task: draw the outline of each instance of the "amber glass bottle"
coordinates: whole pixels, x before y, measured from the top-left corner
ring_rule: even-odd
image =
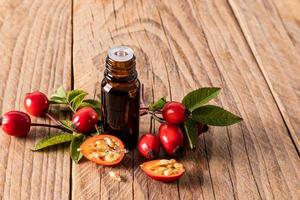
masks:
[[[104,77],[101,84],[102,114],[104,132],[110,134],[114,135],[120,138],[128,149],[134,149],[137,144],[139,133],[139,120],[140,98],[140,83],[137,76],[135,57],[132,49],[125,46],[118,46],[120,47],[115,47],[109,50],[106,60],[105,66]]]

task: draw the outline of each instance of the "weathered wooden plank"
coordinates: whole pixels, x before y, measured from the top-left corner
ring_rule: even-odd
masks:
[[[279,16],[279,20],[281,20],[277,22],[282,23],[282,24],[290,39],[293,44],[297,49],[299,54],[300,50],[300,11],[299,13],[300,7],[300,2],[295,0],[284,0],[286,1],[278,0],[273,0],[274,3],[273,8],[274,12],[278,12]]]
[[[36,0],[20,1],[16,0],[0,1],[0,64],[1,68],[0,73],[0,105],[1,113],[11,110],[23,110],[23,99],[26,93],[35,90],[40,90],[48,94],[52,93],[58,86],[63,85],[66,87],[71,87],[71,1],[49,0],[42,1]],[[25,138],[19,138],[9,137],[4,134],[0,133],[0,199],[68,199],[70,191],[69,183],[70,175],[70,162],[68,150],[61,146],[52,148],[44,152],[34,153],[30,150],[37,140],[44,136],[56,132],[46,128],[32,128],[30,134]],[[33,119],[33,121],[44,122],[50,123],[45,119]]]
[[[300,152],[300,134],[298,130],[300,129],[300,106],[299,108],[300,100],[300,76],[299,25],[299,15],[296,11],[300,6],[299,1],[275,1],[276,5],[270,0],[257,2],[255,1],[241,1],[229,0],[230,4],[236,16],[247,41],[266,80],[270,88],[295,144]],[[280,17],[280,12],[284,16]],[[285,14],[290,12],[290,15]]]
[[[81,88],[89,91],[90,95],[95,96],[100,93],[100,82],[103,78],[104,62],[106,52],[113,43],[110,39],[106,41],[102,45],[102,37],[98,30],[100,25],[105,22],[105,17],[107,7],[102,7],[102,3],[96,3],[92,1],[75,1],[74,4],[74,88]],[[133,178],[132,173],[132,153],[130,153],[118,167],[112,168],[107,167],[105,168],[99,167],[90,162],[83,163],[79,165],[73,166],[73,193],[72,195],[74,199],[116,199],[119,197],[123,197],[123,199],[132,199],[133,194],[132,185]],[[114,181],[109,177],[108,172],[111,170],[121,174],[127,181],[119,183]],[[110,33],[107,29],[106,33]],[[112,10],[107,13],[108,15]]]
[[[107,171],[112,169],[97,167],[90,163],[85,162],[75,167],[73,175],[73,198],[78,199],[94,198],[99,199],[115,198],[154,199],[233,199],[268,199],[272,198],[295,199],[299,196],[299,158],[283,120],[267,84],[230,8],[225,1],[156,1],[154,5],[152,1],[87,1],[79,0],[74,2],[74,61],[75,87],[86,89],[92,94],[98,93],[100,80],[102,79],[103,65],[107,49],[113,45],[125,44],[131,46],[137,54],[137,64],[141,81],[146,85],[146,100],[150,102],[159,97],[166,95],[175,100],[180,100],[184,94],[192,89],[203,86],[219,86],[223,88],[223,93],[215,103],[223,106],[245,118],[242,124],[227,128],[213,128],[207,133],[200,137],[196,152],[189,152],[183,161],[187,169],[187,174],[176,184],[164,184],[147,179],[137,166],[144,160],[138,156],[136,151],[125,160],[124,164],[113,169],[127,176],[127,182],[120,184],[113,182],[107,176]],[[143,117],[141,121],[141,132],[148,132],[150,124],[149,119]],[[156,131],[159,124],[155,123]],[[130,164],[135,164],[132,169]],[[134,170],[132,175],[129,170]]]
[[[156,62],[157,58],[152,56],[150,61],[142,46],[144,42],[148,37],[146,33],[141,34],[132,32],[126,29],[126,24],[131,23],[138,18],[137,7],[142,5],[137,2],[126,2],[124,5],[122,1],[109,2],[75,1],[74,10],[74,56],[74,61],[75,87],[88,88],[92,91],[95,86],[102,78],[104,60],[107,49],[113,45],[125,44],[131,46],[135,51],[138,58],[137,62],[139,77],[146,85],[147,102],[153,101],[153,96],[151,86],[153,77],[152,72],[149,72],[150,63],[147,62]],[[122,166],[114,169],[120,171],[121,175],[125,175],[127,180],[122,186],[114,182],[107,176],[107,172],[111,169],[103,169],[101,174],[93,168],[93,164],[86,164],[86,169],[81,166],[76,166],[73,180],[74,185],[73,198],[83,198],[92,196],[96,198],[107,199],[108,197],[114,199],[120,198],[125,199],[131,198],[142,199],[148,197],[152,199],[162,197],[162,194],[158,191],[163,191],[168,193],[170,197],[178,198],[178,191],[177,184],[168,185],[149,181],[139,168],[139,164],[143,161],[138,159],[137,152],[134,152],[136,165],[132,169],[133,157],[128,157],[124,164],[127,169]],[[91,177],[97,177],[95,183],[100,183],[100,187],[93,184],[87,184],[82,179],[86,180],[83,173],[89,169]],[[142,118],[141,132],[146,132],[149,128],[149,120]],[[166,94],[165,90],[167,87],[155,84],[159,88],[156,94]],[[161,58],[157,63],[157,67],[163,64]],[[135,177],[128,173],[130,170],[134,170]],[[146,51],[153,51],[154,47],[150,46]],[[83,182],[80,187],[76,182]],[[117,27],[121,28],[118,31]]]
[[[219,129],[215,129],[204,137],[210,154],[209,169],[214,188],[214,194],[216,198],[266,199],[274,197],[287,199],[296,198],[299,194],[299,184],[293,184],[300,181],[299,171],[296,167],[299,163],[299,158],[282,120],[272,96],[256,62],[230,9],[225,1],[191,1],[190,4],[175,2],[167,4],[166,9],[158,9],[165,11],[165,15],[161,14],[166,29],[172,45],[173,52],[176,52],[175,59],[178,63],[182,60],[187,59],[184,65],[178,65],[178,71],[181,71],[180,77],[191,85],[198,81],[202,85],[217,85],[222,87],[225,94],[220,99],[218,103],[242,115],[245,120],[240,126],[232,126],[227,129],[227,136]],[[197,191],[193,189],[183,193],[188,198]],[[194,81],[192,74],[202,74],[207,77],[199,79],[196,75]],[[173,40],[174,35],[181,35],[182,39]],[[185,69],[189,69],[189,64],[195,72],[190,73]],[[182,12],[181,17],[176,17],[176,13]],[[184,92],[185,90],[190,87],[183,87]],[[197,70],[193,65],[199,66]],[[180,197],[183,197],[180,189]],[[179,87],[176,91],[181,91]]]

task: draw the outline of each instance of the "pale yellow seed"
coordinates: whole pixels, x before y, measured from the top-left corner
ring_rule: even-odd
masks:
[[[113,161],[117,159],[118,158],[118,154],[111,151],[106,154],[108,155],[105,155],[104,160],[109,161]]]
[[[94,158],[99,158],[99,154],[97,152],[93,152],[92,154]]]
[[[167,176],[172,175],[173,172],[172,169],[168,169],[164,171],[163,175]]]
[[[98,158],[99,157],[98,153],[94,152],[93,151],[90,155],[89,153],[89,158]]]
[[[154,165],[161,165],[162,166],[170,164],[169,163],[169,161],[165,159],[160,160],[157,164]]]
[[[173,168],[173,166],[174,165],[171,164],[167,165],[167,168]]]
[[[105,143],[105,144],[112,148],[115,146],[115,142],[114,142],[109,138],[105,138],[103,139]]]
[[[115,173],[116,172],[110,171],[109,174],[110,177],[115,180],[121,182],[122,180],[121,176],[120,175]]]
[[[106,156],[107,154],[107,152],[103,151],[99,152],[98,153],[99,157],[102,158]]]
[[[174,159],[172,159],[168,161],[170,162],[168,163],[172,164],[176,163],[176,160]]]
[[[175,169],[182,169],[183,167],[184,166],[180,163],[175,163],[173,164]]]
[[[167,168],[165,167],[160,167],[155,170],[153,172],[157,174],[161,174],[162,175],[163,174],[166,169],[167,171]]]
[[[103,143],[98,143],[96,147],[97,151],[105,151],[109,148]]]
[[[173,169],[173,173],[175,174],[179,173],[179,169]]]

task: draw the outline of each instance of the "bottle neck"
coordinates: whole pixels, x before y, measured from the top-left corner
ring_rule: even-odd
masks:
[[[112,59],[108,56],[107,56],[105,64],[106,69],[105,69],[104,73],[104,77],[109,80],[116,82],[129,82],[133,81],[137,79],[137,75],[136,66],[135,56],[134,56],[129,60],[120,62]]]

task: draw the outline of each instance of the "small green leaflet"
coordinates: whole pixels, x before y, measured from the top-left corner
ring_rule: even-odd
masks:
[[[77,89],[69,91],[68,90],[67,96],[68,102],[72,103],[75,99],[76,98],[81,95],[81,96],[85,96],[89,93],[86,93],[85,91]]]
[[[192,111],[203,105],[207,103],[212,99],[216,97],[220,92],[221,89],[220,88],[212,87],[206,87],[204,88],[200,88],[189,93],[183,98],[182,103],[191,111]]]
[[[194,149],[196,145],[198,138],[198,133],[197,122],[191,119],[187,119],[184,123],[184,127],[186,135],[188,139],[189,145],[191,149]]]
[[[228,111],[227,111],[220,107],[212,105],[207,105],[198,108],[192,112],[192,119],[196,121],[200,122],[204,124],[216,126],[226,126],[234,124],[239,122],[243,119],[238,116],[235,115]]]
[[[101,102],[93,99],[86,99],[82,102],[81,106],[84,107],[91,107],[95,109],[99,109],[100,111],[101,107]]]
[[[60,87],[56,90],[56,91],[50,98],[50,103],[55,104],[65,104],[69,101],[67,101],[67,96],[66,92],[62,86]]]
[[[67,97],[66,91],[65,90],[63,86],[62,86],[58,88],[55,94],[60,97],[65,98]]]
[[[74,131],[74,129],[72,121],[68,120],[60,120],[60,122],[64,128],[65,127],[67,129],[71,130],[69,131]]]
[[[76,133],[71,142],[70,147],[70,155],[73,161],[74,161],[77,165],[79,161],[82,157],[83,156],[80,151],[77,150],[81,147],[80,146],[84,141],[86,137],[86,136],[82,134],[78,134]]]
[[[151,111],[153,111],[157,110],[162,109],[166,102],[166,97],[163,97],[161,98],[154,103],[150,105],[149,105],[148,109]]]
[[[55,96],[51,96],[49,100],[50,100],[50,104],[67,104],[67,103],[66,99],[59,97]]]
[[[51,146],[58,144],[69,142],[73,139],[74,136],[72,134],[64,133],[59,133],[61,134],[50,135],[45,137],[38,142],[32,149],[34,151],[35,151]]]
[[[71,90],[66,92],[63,87],[61,87],[57,89],[56,93],[51,96],[50,99],[51,104],[65,104],[74,112],[76,112],[79,108],[84,107],[91,107],[95,109],[98,113],[99,115],[101,114],[100,111],[101,105],[100,101],[95,100],[91,99],[85,99],[85,98],[88,94],[88,93],[84,91],[79,89]]]
[[[78,109],[81,105],[84,99],[87,94],[88,93],[82,93],[80,94],[79,94],[70,102],[73,109],[73,111],[77,111]]]

